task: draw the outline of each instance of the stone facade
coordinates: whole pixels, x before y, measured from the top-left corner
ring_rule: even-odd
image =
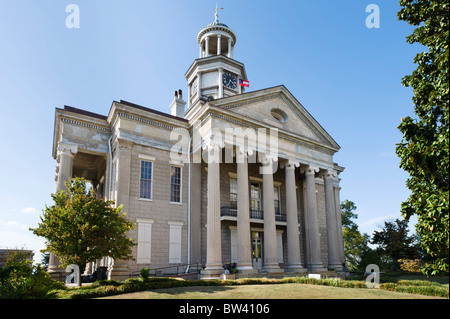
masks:
[[[56,177],[57,189],[64,189],[64,182],[74,176],[84,177],[91,182],[104,197],[124,206],[124,210],[137,227],[127,234],[139,244],[132,250],[135,260],[123,261],[104,259],[96,262],[94,266],[108,266],[109,278],[123,279],[145,267],[170,272],[168,266],[201,264],[204,276],[219,275],[225,263],[236,263],[238,271],[244,273],[325,271],[328,266],[339,270],[344,262],[339,199],[339,173],[345,169],[333,162],[333,155],[340,147],[283,85],[247,93],[236,83],[238,79],[247,80],[244,65],[232,58],[236,38],[229,26],[219,23],[217,19],[199,33],[200,58],[194,61],[186,74],[188,85],[188,103],[184,102],[181,90],[176,91],[168,114],[125,101],[114,101],[107,116],[97,114],[67,106],[56,109],[53,154],[57,162]],[[49,271],[53,274],[60,273],[57,256],[51,256]]]

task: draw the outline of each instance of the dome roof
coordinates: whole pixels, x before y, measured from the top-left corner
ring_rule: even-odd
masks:
[[[215,21],[207,25],[206,28],[211,27],[218,26],[222,26],[230,29],[226,24],[222,23],[217,20],[215,20]]]

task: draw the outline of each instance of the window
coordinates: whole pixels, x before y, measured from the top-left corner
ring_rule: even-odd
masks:
[[[281,215],[280,204],[280,197],[279,186],[274,186],[274,202],[275,214],[277,215]]]
[[[258,213],[261,209],[261,198],[260,187],[259,183],[256,183],[252,182],[251,185],[251,191],[250,189],[251,195],[251,210],[254,211],[258,211]]]
[[[288,117],[286,113],[280,109],[279,108],[275,108],[271,110],[271,115],[276,119],[281,122],[286,122],[288,119]]]
[[[152,199],[152,182],[153,162],[142,160],[141,159],[141,164],[140,185],[140,198],[143,199]]]
[[[181,203],[181,167],[175,166],[171,166],[171,186],[170,201],[176,203]]]
[[[238,194],[237,193],[237,179],[235,178],[230,178],[230,208],[235,209],[237,209],[237,198]]]

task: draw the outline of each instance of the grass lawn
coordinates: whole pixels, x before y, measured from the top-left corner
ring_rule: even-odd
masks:
[[[274,284],[272,285],[254,285],[232,286],[211,286],[185,287],[162,289],[158,289],[151,291],[136,292],[101,298],[102,299],[447,299],[445,298],[433,297],[421,295],[405,293],[401,293],[377,289],[340,288],[327,286],[304,284]]]

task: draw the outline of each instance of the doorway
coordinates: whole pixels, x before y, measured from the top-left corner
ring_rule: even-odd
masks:
[[[252,232],[252,260],[253,268],[257,270],[262,270],[263,266],[263,245],[262,241],[263,235],[262,237],[263,232]]]

